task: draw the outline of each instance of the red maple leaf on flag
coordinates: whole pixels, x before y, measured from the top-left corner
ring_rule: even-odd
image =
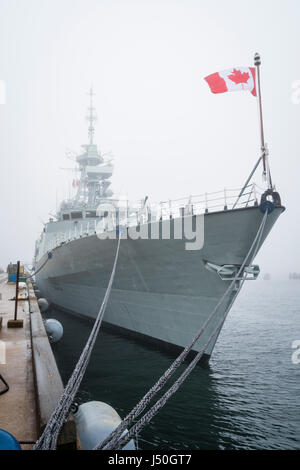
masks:
[[[250,77],[249,78],[249,73],[245,72],[243,73],[239,70],[234,69],[232,74],[228,76],[229,79],[237,84],[242,83],[247,83]]]

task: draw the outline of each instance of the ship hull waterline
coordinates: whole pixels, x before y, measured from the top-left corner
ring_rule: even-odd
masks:
[[[204,247],[199,250],[185,250],[185,239],[179,240],[172,238],[172,225],[170,240],[121,239],[117,269],[109,301],[106,310],[103,324],[120,332],[135,336],[172,350],[180,350],[188,344],[204,323],[230,284],[230,280],[222,280],[216,272],[207,269],[206,261],[218,265],[241,265],[255,237],[263,216],[258,206],[204,214]],[[118,240],[100,239],[95,234],[60,245],[52,251],[52,257],[36,275],[36,283],[41,295],[61,309],[86,318],[95,319],[98,313],[109,281]],[[232,290],[214,316],[193,348],[192,355],[201,350],[231,303],[236,291]],[[260,243],[261,247],[284,207],[280,206],[268,215]],[[211,355],[221,328],[206,347],[203,357],[207,361]],[[45,261],[46,253],[35,266],[36,272]]]

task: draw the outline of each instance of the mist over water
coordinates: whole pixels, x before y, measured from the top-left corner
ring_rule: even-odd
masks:
[[[183,385],[142,433],[139,439],[139,448],[144,449],[296,449],[300,447],[300,420],[299,405],[300,364],[292,363],[292,342],[300,339],[300,281],[258,281],[246,283],[228,317],[215,348],[209,366],[197,366]],[[82,383],[78,397],[81,402],[96,400],[107,402],[117,410],[121,417],[125,416],[170,364],[174,356],[149,345],[106,331],[101,331],[86,374]],[[52,310],[46,316],[57,318],[64,325],[64,336],[60,343],[52,346],[63,380],[67,381],[91,329],[91,322],[77,318],[57,310]]]

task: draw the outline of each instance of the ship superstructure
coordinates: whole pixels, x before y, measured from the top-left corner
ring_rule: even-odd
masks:
[[[88,117],[89,125],[88,131],[89,139],[89,143],[82,146],[84,152],[76,157],[76,161],[79,165],[80,177],[79,181],[76,181],[77,191],[75,198],[70,201],[63,202],[61,206],[61,215],[63,220],[75,219],[80,217],[76,217],[75,210],[83,211],[82,215],[86,217],[93,217],[99,204],[102,200],[112,196],[112,191],[109,187],[111,183],[109,180],[113,172],[113,166],[112,161],[104,158],[94,142],[94,135],[95,129],[94,125],[96,120],[95,109],[93,105],[93,91],[91,88],[90,93],[90,104]]]

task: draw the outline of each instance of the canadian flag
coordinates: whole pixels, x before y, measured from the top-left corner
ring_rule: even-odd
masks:
[[[234,68],[228,69],[221,72],[215,73],[205,77],[205,79],[213,93],[223,93],[228,91],[232,91],[249,90],[253,96],[257,96],[256,90],[255,73],[255,67],[236,67]]]

